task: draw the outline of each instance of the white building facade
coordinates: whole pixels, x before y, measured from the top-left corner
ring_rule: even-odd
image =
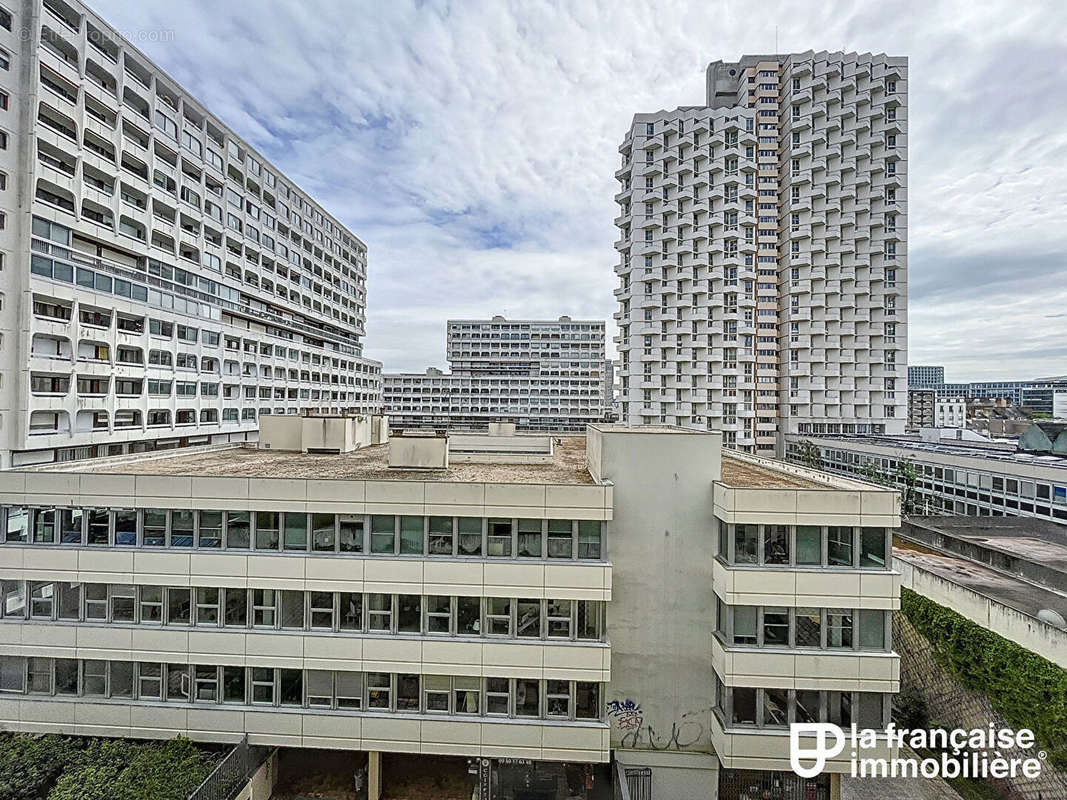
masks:
[[[424,374],[387,374],[383,380],[383,404],[393,428],[482,428],[489,423],[504,420],[514,422],[520,430],[581,432],[587,424],[602,421],[610,410],[610,399],[607,395],[610,369],[605,356],[605,322],[573,319],[564,315],[556,320],[509,320],[499,316],[483,320],[449,320],[447,324],[447,357],[451,365],[450,374],[431,368]]]
[[[882,729],[899,682],[899,660],[891,648],[891,612],[899,606],[899,576],[891,563],[890,530],[899,523],[899,496],[891,490],[720,449],[720,434],[681,429],[600,425],[583,437],[542,437],[546,453],[502,456],[499,450],[479,454],[471,434],[443,469],[392,469],[398,439],[328,456],[243,447],[195,448],[164,456],[121,457],[0,473],[0,729],[147,738],[183,735],[200,740],[340,750],[407,753],[593,765],[615,759],[623,769],[651,769],[655,797],[739,797],[752,786],[793,784],[798,796],[829,800],[836,777],[805,783],[788,771],[789,722],[815,719]],[[403,437],[406,451],[443,443],[443,437]],[[828,764],[829,773],[848,771],[844,755]]]
[[[380,406],[380,364],[362,356],[366,302],[366,246],[87,7],[77,2],[36,0],[7,8],[0,22],[2,108],[0,118],[2,296],[0,358],[0,465],[21,464],[255,438],[258,413],[369,412]]]
[[[785,433],[903,432],[906,420],[907,224],[907,58],[809,51],[787,56],[747,56],[735,63],[714,62],[707,68],[707,105],[637,115],[620,148],[618,238],[620,419],[630,423],[667,423],[722,430],[726,446],[758,453],[782,452]]]
[[[935,400],[935,428],[962,428],[966,426],[967,414],[967,403],[965,398],[939,397]]]

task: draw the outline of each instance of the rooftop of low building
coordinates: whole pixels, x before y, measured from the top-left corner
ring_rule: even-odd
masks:
[[[564,485],[593,484],[586,465],[585,436],[557,437],[550,463],[454,463],[443,469],[393,468],[389,467],[388,444],[370,445],[347,453],[333,454],[260,449],[254,446],[229,446],[170,450],[138,455],[95,459],[51,466],[60,471],[104,473],[109,474],[198,477],[245,477],[342,480],[366,480],[509,483]]]

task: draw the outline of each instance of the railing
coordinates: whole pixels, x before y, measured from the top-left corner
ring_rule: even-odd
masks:
[[[620,762],[616,761],[613,767],[613,800],[652,800],[652,769],[647,767],[624,767]]]
[[[254,773],[267,759],[272,753],[268,748],[250,746],[246,735],[216,766],[198,787],[188,796],[187,800],[231,800],[245,785]]]

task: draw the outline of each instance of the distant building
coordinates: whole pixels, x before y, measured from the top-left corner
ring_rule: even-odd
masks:
[[[491,422],[505,420],[514,422],[520,430],[582,432],[587,424],[604,421],[611,408],[606,393],[611,384],[605,350],[605,322],[561,317],[555,320],[509,320],[499,316],[482,320],[449,320],[447,324],[447,356],[451,364],[451,374],[430,367],[426,372],[383,375],[383,406],[394,428],[423,428],[482,429]]]
[[[917,430],[923,428],[933,427],[935,423],[935,405],[937,398],[936,392],[932,389],[925,389],[909,388],[908,393],[908,430]]]
[[[819,468],[843,475],[884,482],[907,492],[906,510],[913,513],[981,516],[1030,516],[1067,524],[1067,460],[1054,445],[1061,432],[1044,423],[1044,438],[1034,437],[1023,444],[1000,441],[974,441],[968,436],[956,441],[939,438],[937,442],[926,442],[912,436],[787,437],[787,459],[796,463],[812,464],[817,461]],[[912,481],[903,474],[902,465],[913,466],[917,474]]]
[[[908,370],[908,382],[909,388],[931,388],[938,387],[944,384],[945,371],[943,366],[909,365]]]
[[[962,428],[966,426],[967,412],[967,401],[963,398],[937,397],[934,404],[934,426],[940,428]]]

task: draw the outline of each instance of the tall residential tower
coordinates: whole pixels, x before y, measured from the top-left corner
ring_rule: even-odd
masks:
[[[380,404],[380,364],[362,357],[366,299],[366,246],[86,6],[72,0],[29,0],[0,5],[0,362],[0,467],[254,438],[260,413],[368,412]]]
[[[714,62],[707,69],[707,105],[636,115],[621,147],[618,262],[620,411],[626,424],[663,423],[722,430],[726,446],[757,453],[781,452],[785,433],[902,433],[906,422],[907,218],[907,58],[808,51],[792,55],[746,56],[736,63]]]

